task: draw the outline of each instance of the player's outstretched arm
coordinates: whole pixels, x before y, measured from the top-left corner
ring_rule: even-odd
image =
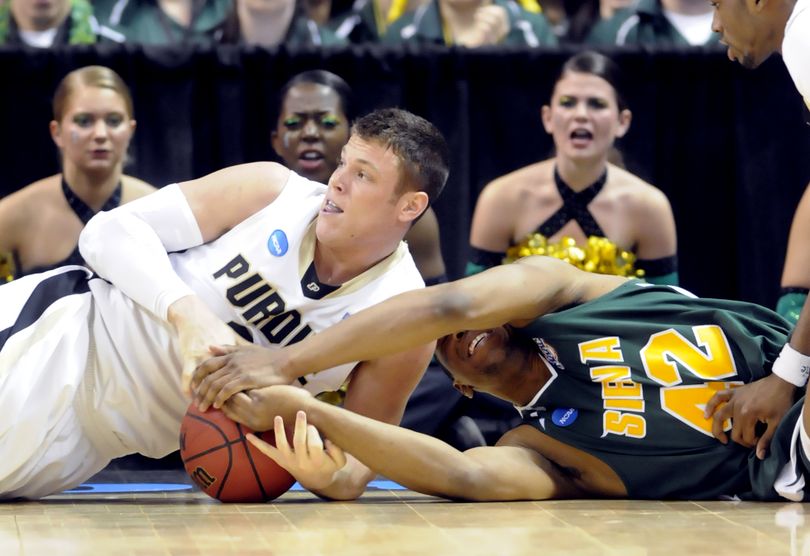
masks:
[[[626,282],[623,278],[587,273],[559,260],[547,257],[527,257],[513,264],[499,266],[457,281],[404,293],[357,313],[324,331],[286,349],[285,370],[294,378],[303,373],[315,372],[351,361],[376,359],[404,351],[458,331],[490,328],[509,323],[519,326],[562,306],[595,298]]]
[[[507,323],[519,325],[565,305],[596,298],[625,282],[625,278],[587,273],[557,259],[546,257],[528,257],[510,265],[499,266],[461,280],[401,294],[357,313],[319,333],[284,349],[272,351],[250,346],[244,348],[214,347],[217,356],[202,363],[194,372],[192,386],[201,408],[220,402],[240,391],[272,384],[289,384],[298,377],[354,361],[370,361],[406,351],[456,331],[491,328]]]
[[[480,501],[548,499],[572,494],[571,488],[544,457],[531,449],[513,446],[481,447],[463,453],[435,438],[372,419],[317,401],[295,387],[276,386],[236,396],[223,407],[226,414],[260,430],[272,429],[275,416],[281,414],[290,423],[298,410],[304,410],[309,423],[315,426],[330,441],[355,457],[371,469],[415,491],[448,498]],[[253,441],[275,459],[276,454],[258,439]]]

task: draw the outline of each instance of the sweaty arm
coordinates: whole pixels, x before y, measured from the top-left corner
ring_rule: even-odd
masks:
[[[260,404],[273,413],[272,408],[277,408],[289,421],[295,409],[304,409],[309,423],[315,426],[325,437],[377,473],[381,474],[415,491],[449,498],[482,501],[513,500],[535,500],[562,497],[570,490],[558,471],[542,455],[531,449],[515,446],[477,447],[463,453],[436,438],[362,416],[311,398],[306,398],[284,386],[274,386],[245,394],[229,401],[228,413],[240,418],[251,404]]]
[[[287,181],[289,170],[272,163],[254,163],[225,169],[196,180],[172,185],[108,212],[102,212],[91,219],[80,236],[79,245],[82,256],[99,275],[109,280],[131,298],[160,318],[167,319],[169,307],[176,301],[193,293],[180,279],[172,268],[168,253],[194,247],[217,238],[232,227],[274,200]]]
[[[404,293],[362,311],[321,332],[283,350],[285,359],[279,361],[283,374],[291,379],[309,372],[315,372],[347,362],[372,360],[412,348],[457,331],[492,328],[507,323],[519,325],[570,303],[585,301],[606,293],[626,281],[622,278],[588,273],[577,269],[568,263],[547,257],[528,257],[509,265],[503,265],[464,279]]]

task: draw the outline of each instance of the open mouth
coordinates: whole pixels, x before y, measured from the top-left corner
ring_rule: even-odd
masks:
[[[324,203],[322,211],[328,213],[333,213],[337,214],[342,213],[344,211],[333,202],[331,200],[327,199]]]
[[[307,150],[299,154],[298,163],[301,168],[309,170],[321,167],[325,164],[325,158],[322,152],[313,150]]]
[[[571,132],[569,137],[573,144],[580,147],[589,145],[593,139],[593,133],[586,129],[579,128]]]
[[[467,352],[468,356],[472,357],[479,346],[492,332],[486,331],[487,332],[482,332],[476,335],[468,345]]]

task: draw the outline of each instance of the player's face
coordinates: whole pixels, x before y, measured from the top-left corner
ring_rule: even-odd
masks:
[[[465,394],[477,391],[489,393],[504,399],[509,399],[505,383],[516,374],[520,372],[519,366],[523,364],[519,354],[510,340],[510,330],[504,326],[492,329],[463,331],[443,337],[438,341],[436,354],[439,360],[448,370],[454,379],[454,386]]]
[[[121,169],[135,126],[135,121],[131,119],[124,99],[114,90],[106,88],[79,86],[68,98],[61,121],[51,123],[52,137],[63,154],[63,164],[88,173],[101,172],[108,172]]]
[[[768,46],[768,39],[774,33],[765,17],[752,11],[750,0],[715,0],[710,2],[714,9],[712,30],[721,35],[721,42],[728,47],[727,54],[730,60],[737,61],[746,68],[755,68],[765,61],[775,50],[775,46]],[[759,3],[755,3],[753,9],[756,10]]]
[[[542,116],[545,130],[552,135],[558,156],[569,158],[573,160],[600,159],[606,157],[616,138],[623,136],[629,127],[630,115],[628,111],[619,111],[614,89],[607,81],[593,74],[574,72],[565,72],[555,86],[550,105],[542,107]]]
[[[384,241],[396,232],[394,227],[400,218],[402,199],[398,193],[400,180],[400,161],[393,151],[374,141],[368,141],[352,136],[342,150],[338,166],[329,180],[329,187],[320,211],[316,228],[318,239],[323,242],[333,241],[344,245],[348,243],[357,249],[364,245]]]
[[[338,94],[332,89],[324,85],[313,83],[302,83],[291,88],[284,99],[276,128],[272,135],[273,148],[289,168],[308,178],[325,184],[337,166],[341,149],[349,139],[349,125]]]

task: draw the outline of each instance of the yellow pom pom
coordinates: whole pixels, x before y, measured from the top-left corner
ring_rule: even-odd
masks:
[[[509,263],[526,256],[537,255],[546,255],[560,259],[589,272],[622,276],[643,278],[644,270],[633,268],[637,257],[633,253],[622,249],[607,238],[594,236],[588,238],[584,247],[579,246],[573,238],[565,236],[555,243],[550,243],[547,238],[540,234],[534,233],[529,235],[517,245],[510,247],[507,251],[503,263]]]

